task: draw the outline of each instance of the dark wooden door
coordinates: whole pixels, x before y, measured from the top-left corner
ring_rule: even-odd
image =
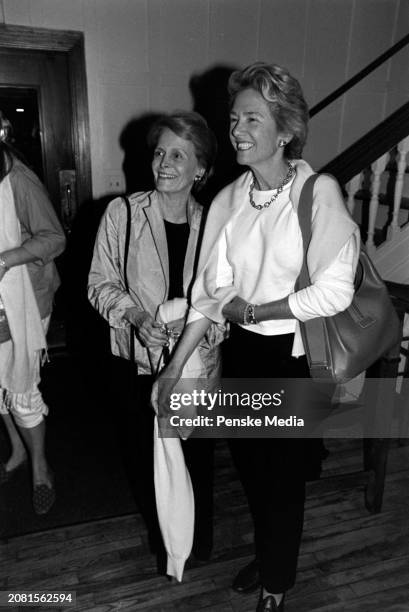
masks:
[[[69,230],[77,208],[77,201],[75,183],[75,164],[72,129],[70,92],[67,54],[63,52],[50,51],[0,50],[0,96],[2,88],[5,93],[12,88],[36,91],[39,117],[39,128],[42,156],[43,180],[48,190],[53,204],[67,231]]]

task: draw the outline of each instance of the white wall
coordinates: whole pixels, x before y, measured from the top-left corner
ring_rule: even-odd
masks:
[[[308,101],[311,106],[328,94],[407,33],[409,24],[409,2],[405,0],[0,0],[0,19],[9,24],[84,31],[85,39],[90,118],[93,183],[94,194],[96,198],[108,191],[107,178],[121,172],[123,154],[118,141],[120,132],[129,120],[148,112],[192,107],[188,82],[193,74],[199,74],[218,64],[241,67],[258,59],[284,64],[301,81]],[[406,49],[343,98],[311,120],[310,139],[304,156],[317,167],[329,160],[406,101],[409,91],[409,49]]]

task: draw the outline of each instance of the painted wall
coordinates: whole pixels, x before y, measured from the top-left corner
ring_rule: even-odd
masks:
[[[216,66],[241,67],[258,59],[284,64],[301,81],[308,101],[311,106],[328,94],[407,33],[409,24],[409,2],[404,0],[0,0],[0,19],[9,24],[84,31],[85,39],[90,118],[93,182],[94,196],[98,197],[110,190],[116,179],[122,181],[123,152],[119,142],[120,134],[129,121],[146,113],[193,107],[188,83],[193,75],[200,75]],[[310,139],[304,156],[317,167],[329,160],[406,101],[409,93],[409,51],[407,48],[343,98],[330,106],[311,121]]]

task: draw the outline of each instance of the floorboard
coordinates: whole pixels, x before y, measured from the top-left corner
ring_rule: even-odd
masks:
[[[232,468],[226,446],[221,440],[217,446],[215,533],[215,548],[212,560],[206,564],[190,559],[187,564],[183,582],[178,584],[156,574],[155,560],[149,552],[145,528],[138,513],[76,525],[3,540],[0,547],[0,589],[49,590],[75,590],[77,597],[76,607],[54,608],[79,612],[154,612],[189,612],[194,610],[224,612],[246,612],[255,610],[258,594],[238,595],[230,589],[231,580],[237,571],[253,557],[252,527],[243,493]],[[304,534],[302,543],[297,584],[287,596],[286,612],[364,612],[378,610],[385,612],[409,612],[409,448],[393,442],[389,458],[383,511],[376,515],[369,515],[364,506],[363,491],[367,476],[362,470],[361,442],[354,440],[331,440],[326,442],[331,451],[321,479],[308,484]],[[23,607],[37,611],[42,609]]]

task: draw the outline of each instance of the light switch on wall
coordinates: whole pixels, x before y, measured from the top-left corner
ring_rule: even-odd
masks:
[[[122,172],[107,172],[105,176],[105,189],[107,193],[125,193],[125,184],[124,177]]]

